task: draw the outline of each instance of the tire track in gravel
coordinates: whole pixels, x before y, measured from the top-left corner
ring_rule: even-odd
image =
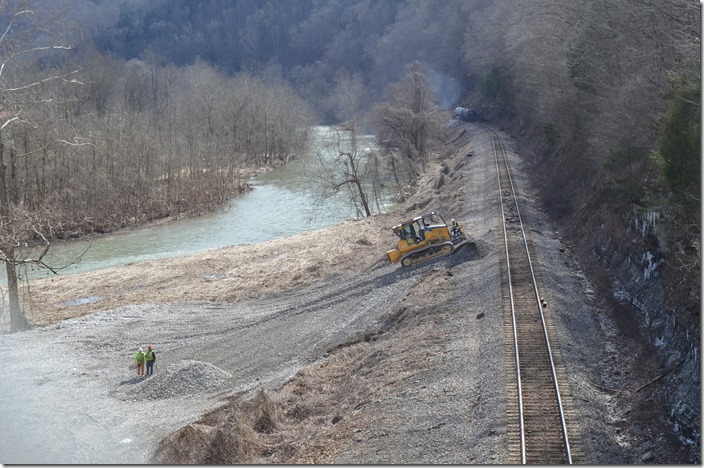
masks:
[[[302,315],[328,309],[335,306],[353,301],[355,297],[372,293],[374,289],[390,285],[397,281],[411,278],[411,271],[398,271],[392,266],[382,266],[371,269],[369,273],[378,270],[377,274],[371,275],[366,273],[352,280],[346,278],[347,286],[335,284],[336,280],[329,280],[302,291],[295,291],[277,294],[270,298],[261,301],[261,308],[269,308],[270,312],[260,318],[250,322],[220,329],[216,331],[202,332],[177,337],[183,339],[192,339],[204,336],[226,335],[233,332],[240,331],[266,324],[268,322],[278,320],[284,317],[291,318]],[[208,310],[228,310],[233,309],[231,305],[224,304],[203,307]]]

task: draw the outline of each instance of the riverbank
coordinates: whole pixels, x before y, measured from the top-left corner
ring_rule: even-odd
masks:
[[[68,263],[81,255],[80,263],[68,269],[79,268],[78,272],[32,278],[23,284],[24,307],[30,324],[40,326],[97,311],[102,311],[128,304],[155,302],[198,301],[232,302],[260,297],[271,292],[303,287],[336,273],[358,271],[385,257],[386,250],[394,245],[391,227],[399,221],[384,214],[359,221],[348,220],[355,213],[344,194],[322,198],[316,191],[310,174],[316,170],[320,155],[336,154],[340,129],[316,126],[312,150],[303,156],[278,167],[250,168],[247,174],[254,190],[232,201],[229,209],[213,214],[189,219],[152,222],[149,229],[119,232],[113,235],[94,238],[96,244],[76,243],[63,247],[63,263]],[[312,228],[317,226],[330,226],[329,230]],[[55,254],[53,262],[61,263]],[[370,143],[360,137],[360,142]]]

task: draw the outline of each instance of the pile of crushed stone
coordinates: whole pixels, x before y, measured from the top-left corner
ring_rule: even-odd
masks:
[[[136,383],[132,384],[137,378],[122,383],[121,387],[125,384],[131,384],[124,388],[120,388],[117,393],[118,398],[128,400],[161,399],[170,398],[202,392],[212,391],[218,388],[230,378],[231,374],[210,363],[192,360],[179,361],[160,372],[156,372],[150,377],[141,378]]]

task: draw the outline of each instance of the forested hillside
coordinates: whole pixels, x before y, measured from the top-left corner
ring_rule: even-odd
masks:
[[[385,85],[399,79],[406,65],[417,60],[429,65],[434,74],[430,79],[437,84],[448,88],[443,104],[448,107],[458,98],[464,74],[461,64],[463,21],[473,10],[467,2],[453,1],[437,5],[432,2],[382,1],[306,0],[289,2],[212,0],[208,1],[176,1],[124,2],[120,8],[106,2],[103,8],[111,10],[111,16],[102,17],[94,27],[96,45],[101,51],[115,54],[126,59],[139,57],[147,50],[177,65],[187,65],[199,58],[229,74],[248,70],[271,76],[285,76],[310,103],[314,104],[326,122],[343,120],[368,107],[382,97]]]

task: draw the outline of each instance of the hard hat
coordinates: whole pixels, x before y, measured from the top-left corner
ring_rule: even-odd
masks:
[[[143,350],[141,346],[138,350],[138,351],[142,352]]]
[[[148,349],[152,349],[152,346],[150,345],[146,348]]]

